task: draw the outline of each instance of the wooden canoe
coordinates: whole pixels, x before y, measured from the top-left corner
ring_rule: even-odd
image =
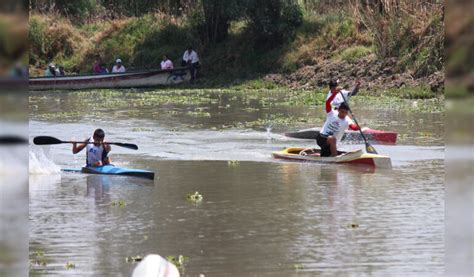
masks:
[[[124,88],[153,87],[163,85],[171,85],[189,81],[191,77],[190,72],[188,68],[177,68],[170,70],[157,70],[107,74],[93,75],[85,75],[54,77],[35,77],[29,79],[29,89],[33,91],[54,90],[67,90],[90,89]]]

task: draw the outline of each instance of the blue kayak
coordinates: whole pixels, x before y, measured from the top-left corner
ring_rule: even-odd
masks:
[[[124,176],[128,176],[139,177],[153,180],[155,174],[151,171],[135,169],[131,169],[116,167],[112,165],[104,165],[106,166],[94,167],[70,168],[65,168],[61,171],[68,172],[84,173],[93,174],[116,175]]]

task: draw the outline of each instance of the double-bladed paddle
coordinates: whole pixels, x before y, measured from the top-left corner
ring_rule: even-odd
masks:
[[[370,153],[374,154],[378,154],[374,147],[368,143],[368,141],[362,131],[360,126],[357,121],[346,99],[343,93],[340,93],[350,112],[352,116],[352,118],[358,127],[362,137],[365,143],[366,149],[367,152]]]
[[[38,136],[33,139],[34,144],[39,145],[52,145],[57,144],[72,143],[85,144],[85,143],[89,144],[93,144],[95,142],[74,141],[63,141],[58,139],[54,137],[46,136]],[[138,150],[138,146],[135,144],[126,143],[112,142],[105,142],[106,144],[115,145],[117,146],[135,150]]]

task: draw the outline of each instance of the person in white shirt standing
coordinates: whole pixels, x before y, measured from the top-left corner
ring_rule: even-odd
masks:
[[[101,129],[96,129],[92,137],[88,138],[82,144],[78,145],[78,143],[74,141],[72,150],[73,154],[77,154],[85,148],[86,148],[86,166],[91,166],[96,167],[110,164],[111,162],[110,157],[109,159],[108,154],[111,150],[111,146],[104,141],[105,136],[105,132]]]
[[[183,59],[182,66],[187,66],[190,68],[191,76],[191,82],[193,82],[196,78],[197,73],[197,69],[199,66],[199,58],[196,52],[196,51],[193,50],[192,46],[189,46],[183,55]]]
[[[333,94],[337,92],[340,92],[335,97],[331,104],[334,109],[338,109],[340,104],[344,103],[344,98],[348,101],[351,96],[355,96],[358,93],[360,85],[360,81],[358,81],[352,91],[349,91],[345,90],[338,86],[339,84],[339,80],[332,80],[329,82],[329,86],[330,90],[327,95],[326,100]]]
[[[112,73],[124,73],[126,72],[126,68],[122,65],[122,61],[120,58],[116,60],[116,64],[113,66]]]
[[[163,61],[162,59],[160,66],[161,64],[161,69],[164,70],[170,70],[174,68],[172,61],[169,59],[167,55],[163,55]]]

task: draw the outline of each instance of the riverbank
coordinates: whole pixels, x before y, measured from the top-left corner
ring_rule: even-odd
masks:
[[[435,12],[422,26],[400,26],[406,33],[402,43],[395,41],[396,33],[387,39],[387,48],[401,48],[395,53],[382,55],[374,31],[363,26],[348,10],[328,12],[324,14],[305,12],[302,24],[297,28],[294,38],[284,43],[262,49],[255,47],[256,38],[252,36],[245,20],[231,21],[228,38],[218,43],[206,43],[200,40],[191,18],[170,16],[158,13],[147,14],[140,17],[128,17],[110,20],[100,20],[79,24],[57,14],[46,14],[34,13],[30,18],[30,76],[40,76],[49,62],[63,65],[69,73],[83,73],[90,72],[97,56],[101,56],[110,68],[119,56],[129,70],[153,68],[158,68],[163,54],[168,54],[175,64],[179,64],[182,53],[188,44],[193,44],[199,53],[202,65],[199,74],[200,81],[190,87],[197,88],[224,88],[252,84],[296,90],[327,90],[328,79],[338,78],[344,86],[350,87],[360,79],[367,94],[378,95],[385,91],[400,92],[400,98],[427,98],[438,97],[444,92],[444,62],[439,54],[439,36],[432,35],[443,26]]]

